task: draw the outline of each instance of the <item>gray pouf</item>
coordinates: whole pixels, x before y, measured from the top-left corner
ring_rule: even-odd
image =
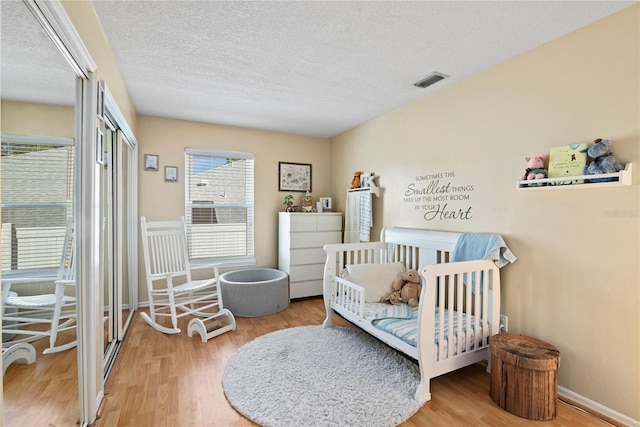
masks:
[[[266,268],[255,268],[251,269],[227,272],[220,275],[220,279],[223,302],[223,306],[239,317],[256,317],[274,314],[287,308],[289,303],[289,276],[284,272],[279,270]]]

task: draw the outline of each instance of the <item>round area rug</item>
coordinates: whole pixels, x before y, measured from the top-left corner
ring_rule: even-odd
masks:
[[[234,408],[251,420],[266,427],[335,426],[358,426],[375,427],[395,426],[412,416],[421,406],[413,397],[419,382],[419,374],[417,365],[359,329],[344,327],[323,328],[319,326],[305,326],[286,329],[259,337],[243,346],[229,358],[225,367],[222,384],[227,399]]]

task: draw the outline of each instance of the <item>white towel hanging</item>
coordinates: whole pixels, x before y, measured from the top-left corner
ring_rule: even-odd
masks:
[[[356,192],[347,192],[346,208],[345,213],[344,243],[358,243],[360,236],[360,194]]]
[[[345,214],[344,243],[349,243],[370,242],[370,230],[373,225],[372,210],[372,191],[368,189],[362,189],[347,191],[346,207]]]

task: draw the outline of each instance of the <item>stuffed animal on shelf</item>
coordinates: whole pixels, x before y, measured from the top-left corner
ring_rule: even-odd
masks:
[[[304,196],[303,199],[301,208],[303,213],[304,212],[316,212],[316,210],[315,206],[313,202],[313,199],[309,191],[307,191]]]
[[[581,151],[586,152],[590,159],[594,159],[584,168],[584,175],[591,175],[616,173],[624,169],[623,165],[613,156],[609,140],[596,139],[593,144]],[[588,180],[591,182],[603,182],[615,180],[614,178],[596,178]]]
[[[533,157],[525,157],[524,159],[527,164],[527,168],[523,177],[523,180],[530,180],[543,179],[547,177],[547,171],[545,168],[545,164],[543,156],[537,156]],[[536,183],[532,183],[528,186],[539,186],[540,184]]]
[[[355,173],[354,171],[354,176],[351,185],[350,189],[355,189],[360,188],[361,184],[361,178],[362,172],[360,171],[356,171]]]
[[[398,305],[404,303],[406,303],[412,307],[417,307],[418,305],[421,291],[420,278],[418,272],[414,269],[410,269],[405,272],[402,280],[396,281],[392,283],[392,292],[389,294],[381,298],[380,302],[388,302],[394,305]]]

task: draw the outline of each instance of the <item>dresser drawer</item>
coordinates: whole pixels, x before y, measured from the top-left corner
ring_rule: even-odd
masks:
[[[317,231],[342,231],[342,216],[340,215],[321,214],[317,216]]]
[[[321,231],[341,231],[342,227],[342,214],[328,214],[298,213],[289,215],[289,232]]]
[[[308,249],[292,249],[290,252],[290,265],[314,264],[323,263],[326,261],[326,252],[321,248],[310,248]]]
[[[341,239],[341,231],[337,231],[333,232],[307,232],[291,233],[290,238],[290,249],[305,248],[322,248],[325,244],[334,243],[340,243]]]
[[[323,284],[322,280],[315,280],[313,281],[309,281],[290,283],[290,297],[291,299],[307,297],[312,296],[323,295]]]
[[[316,215],[310,214],[299,214],[295,215],[290,215],[290,232],[303,232],[308,231],[312,232],[317,231],[317,224]]]
[[[324,271],[324,264],[311,264],[313,265],[291,266],[291,270],[289,273],[291,283],[296,282],[312,280],[322,280]]]

